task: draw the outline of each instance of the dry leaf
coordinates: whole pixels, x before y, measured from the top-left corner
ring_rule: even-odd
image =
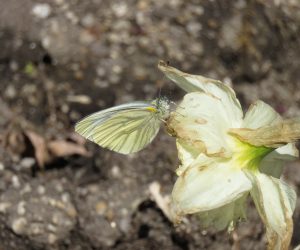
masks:
[[[36,133],[28,130],[29,131],[25,131],[25,133],[28,138],[32,144],[34,148],[35,153],[35,157],[39,166],[42,167],[44,167],[45,163],[47,163],[50,159],[49,154],[47,148],[46,142],[44,138]]]
[[[80,145],[84,145],[86,143],[86,139],[82,136],[77,133],[74,132],[70,134],[68,138],[76,143]]]
[[[53,140],[48,143],[48,148],[51,154],[55,157],[61,157],[68,156],[76,154],[83,156],[89,156],[91,155],[86,149],[83,145],[78,144],[71,142],[70,142],[63,140]]]

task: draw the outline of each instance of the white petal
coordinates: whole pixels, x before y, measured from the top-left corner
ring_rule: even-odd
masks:
[[[183,89],[187,92],[204,92],[219,98],[224,105],[226,110],[228,107],[228,112],[226,113],[231,113],[230,119],[233,124],[238,120],[238,124],[231,127],[235,127],[239,124],[239,121],[242,117],[242,113],[241,106],[236,96],[234,91],[228,86],[217,80],[206,78],[202,76],[198,75],[194,75],[183,72],[172,67],[161,61],[158,66],[161,71],[170,79],[176,83],[179,87]]]
[[[278,148],[270,153],[265,157],[262,160],[260,164],[259,168],[261,172],[272,176],[276,178],[278,178],[282,175],[283,167],[286,163],[286,161],[292,161],[299,157],[299,153],[294,143],[290,143],[286,145]]]
[[[214,226],[217,230],[222,230],[226,228],[230,231],[235,228],[236,222],[237,222],[242,219],[246,219],[246,200],[248,196],[247,192],[240,198],[224,206],[208,211],[199,213],[199,217],[201,226],[204,227]]]
[[[296,196],[295,191],[291,189],[288,185],[284,183],[280,180],[263,174],[258,173],[255,175],[253,175],[253,188],[251,192],[251,196],[253,197],[255,204],[264,223],[266,227],[267,233],[267,237],[269,244],[269,249],[288,249],[290,242],[293,230],[293,226],[292,215],[295,208]]]
[[[188,145],[181,140],[176,139],[176,143],[178,151],[178,156],[181,164],[180,164],[179,168],[176,169],[176,173],[179,177],[188,167],[195,165],[200,166],[209,165],[215,162],[215,159],[209,157],[202,153],[199,153],[199,151],[193,147],[189,145]]]
[[[246,112],[243,124],[243,127],[247,128],[256,129],[263,126],[272,125],[277,123],[282,120],[281,116],[269,105],[262,101],[259,100],[257,101],[251,105],[247,112]]]
[[[217,154],[220,156],[227,157],[231,155],[230,151],[227,144],[227,130],[232,127],[242,123],[242,119],[241,115],[234,114],[235,110],[225,104],[217,97],[208,94],[197,92],[186,94],[182,102],[172,114],[171,119],[169,119],[168,126],[169,130],[173,131],[176,137],[197,148],[202,152],[204,151],[209,155]],[[235,119],[237,115],[240,119]]]
[[[180,166],[176,171],[177,175],[180,175],[186,168],[192,164],[199,155],[199,150],[196,149],[190,145],[186,144],[184,141],[176,139],[176,143],[178,151],[178,157],[180,161]]]
[[[229,163],[219,162],[214,162],[209,165],[200,165],[194,164],[183,172],[177,180],[173,189],[172,196],[172,200],[174,211],[179,217],[182,215],[206,211],[221,207],[234,201],[250,190],[252,186],[251,182],[245,174],[239,169],[230,167]]]

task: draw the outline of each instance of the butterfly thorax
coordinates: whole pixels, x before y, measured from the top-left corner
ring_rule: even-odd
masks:
[[[155,106],[156,112],[159,117],[159,118],[164,120],[168,118],[170,114],[170,101],[165,97],[161,97],[156,99],[151,103]]]

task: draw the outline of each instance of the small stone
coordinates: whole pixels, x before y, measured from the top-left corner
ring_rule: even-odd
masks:
[[[57,240],[57,236],[51,233],[48,235],[48,240],[49,244],[54,244]]]
[[[193,43],[192,45],[191,43],[190,49],[193,54],[200,55],[203,53],[204,49],[203,50],[203,45],[200,43]]]
[[[106,88],[110,85],[109,84],[107,81],[103,81],[99,79],[97,79],[94,81],[94,85],[97,87],[102,88]],[[100,106],[102,106],[101,102],[99,105]],[[100,99],[99,103],[101,101]]]
[[[85,30],[81,31],[79,39],[80,39],[80,42],[87,45],[95,41],[95,36],[93,36],[88,30]]]
[[[49,48],[51,44],[51,40],[50,37],[46,36],[44,36],[41,41],[41,42],[43,46],[43,47],[48,48]]]
[[[47,18],[49,16],[51,12],[51,8],[49,4],[43,3],[39,3],[41,4],[36,4],[32,9],[32,13],[38,18],[43,19]]]
[[[1,162],[0,163],[0,171],[3,171],[5,168],[4,164]]]
[[[25,169],[29,169],[32,168],[32,167],[36,162],[34,158],[30,157],[26,157],[22,159],[20,163],[20,166]]]
[[[12,99],[16,97],[17,93],[15,87],[12,85],[10,85],[5,89],[4,94],[7,98]]]
[[[64,190],[63,185],[62,185],[59,183],[57,183],[55,187],[55,189],[59,192],[63,192]]]
[[[63,193],[61,196],[61,200],[66,203],[69,202],[70,202],[71,198],[70,199],[70,194],[68,193]]]
[[[55,224],[58,224],[59,223],[61,218],[60,214],[56,213],[55,213],[52,218],[52,222]]]
[[[122,71],[123,70],[121,66],[117,65],[115,65],[112,67],[112,71],[116,74],[120,74]]]
[[[89,13],[90,14],[86,14],[82,19],[81,22],[84,27],[92,27],[95,23],[95,19],[93,15]]]
[[[114,222],[111,222],[110,224],[112,228],[116,228],[117,225],[116,222],[112,221]]]
[[[32,189],[30,185],[31,184],[26,183],[28,184],[25,184],[24,188],[22,189],[20,193],[23,194],[27,193],[32,191]]]
[[[127,13],[128,9],[128,7],[126,3],[124,2],[119,2],[115,4],[112,7],[113,10],[115,15],[118,17],[122,17]]]
[[[231,19],[223,24],[221,31],[221,39],[219,39],[219,45],[221,48],[228,47],[237,50],[241,47],[240,41],[241,39],[239,38],[242,27],[242,16],[240,15],[234,15]]]
[[[16,71],[19,69],[19,66],[17,62],[16,61],[12,61],[9,66],[10,66],[10,69],[15,72]]]
[[[194,36],[196,37],[196,36],[200,35],[200,31],[202,30],[202,24],[198,22],[189,22],[187,25],[187,29],[189,33],[190,33]]]
[[[0,212],[2,213],[6,213],[7,209],[11,207],[11,203],[5,202],[1,203],[0,204]]]
[[[56,232],[57,231],[57,227],[56,226],[52,224],[48,224],[47,227],[48,230],[52,232]]]
[[[12,229],[16,234],[20,234],[24,233],[25,229],[27,226],[27,220],[25,218],[21,217],[16,219],[12,222]]]
[[[41,224],[37,223],[32,223],[30,226],[30,228],[31,234],[35,235],[39,235],[39,234],[43,233],[43,231],[41,227]]]
[[[207,235],[208,231],[207,233],[207,230],[202,230],[201,233],[203,236]]]
[[[107,207],[107,203],[103,202],[105,201],[101,201],[97,203],[95,207],[96,213],[99,215],[104,215],[105,211],[106,213]]]
[[[79,22],[78,18],[73,12],[69,11],[66,12],[66,16],[73,24],[77,24]]]
[[[193,6],[193,12],[199,15],[200,16],[204,14],[204,8],[201,6]]]
[[[111,170],[111,172],[114,178],[115,177],[116,178],[121,177],[121,174],[119,166],[115,165],[114,165]]]
[[[119,83],[120,79],[121,78],[117,75],[111,75],[109,76],[109,80],[112,84],[116,84]]]
[[[55,0],[55,2],[57,5],[61,5],[64,4],[64,0]]]
[[[61,107],[61,111],[66,114],[67,113],[70,111],[70,107],[66,104],[63,104]]]
[[[20,182],[18,176],[14,175],[12,177],[12,184],[14,188],[19,188],[20,186]]]
[[[37,188],[37,192],[41,195],[43,195],[45,192],[45,187],[41,185],[40,184]]]
[[[102,77],[106,75],[106,70],[102,67],[98,67],[96,70],[98,76]]]
[[[129,231],[130,229],[130,221],[129,217],[125,217],[121,219],[119,223],[119,227],[121,231],[123,231],[125,233]]]
[[[24,215],[26,212],[25,206],[25,202],[24,201],[20,201],[17,206],[17,211],[18,215]]]

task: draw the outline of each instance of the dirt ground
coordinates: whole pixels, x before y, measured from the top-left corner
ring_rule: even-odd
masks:
[[[245,109],[255,100],[261,99],[270,104],[285,117],[300,116],[300,2],[296,0],[202,0],[119,0],[9,0],[0,0],[0,199],[0,249],[6,250],[53,249],[132,249],[162,249],[166,250],[223,249],[265,249],[264,227],[253,205],[249,201],[248,220],[240,223],[233,235],[199,227],[199,223],[193,215],[177,227],[172,225],[152,197],[149,190],[151,183],[156,182],[160,185],[162,195],[169,195],[176,178],[174,171],[178,163],[174,140],[163,130],[151,145],[139,153],[128,156],[122,156],[86,142],[74,132],[74,123],[87,114],[110,106],[135,100],[150,100],[155,98],[160,91],[174,101],[179,101],[185,94],[161,74],[156,67],[160,58],[185,71],[221,80],[233,86]],[[300,160],[288,164],[283,178],[300,192]],[[300,244],[300,198],[293,218],[295,224],[292,248]]]

